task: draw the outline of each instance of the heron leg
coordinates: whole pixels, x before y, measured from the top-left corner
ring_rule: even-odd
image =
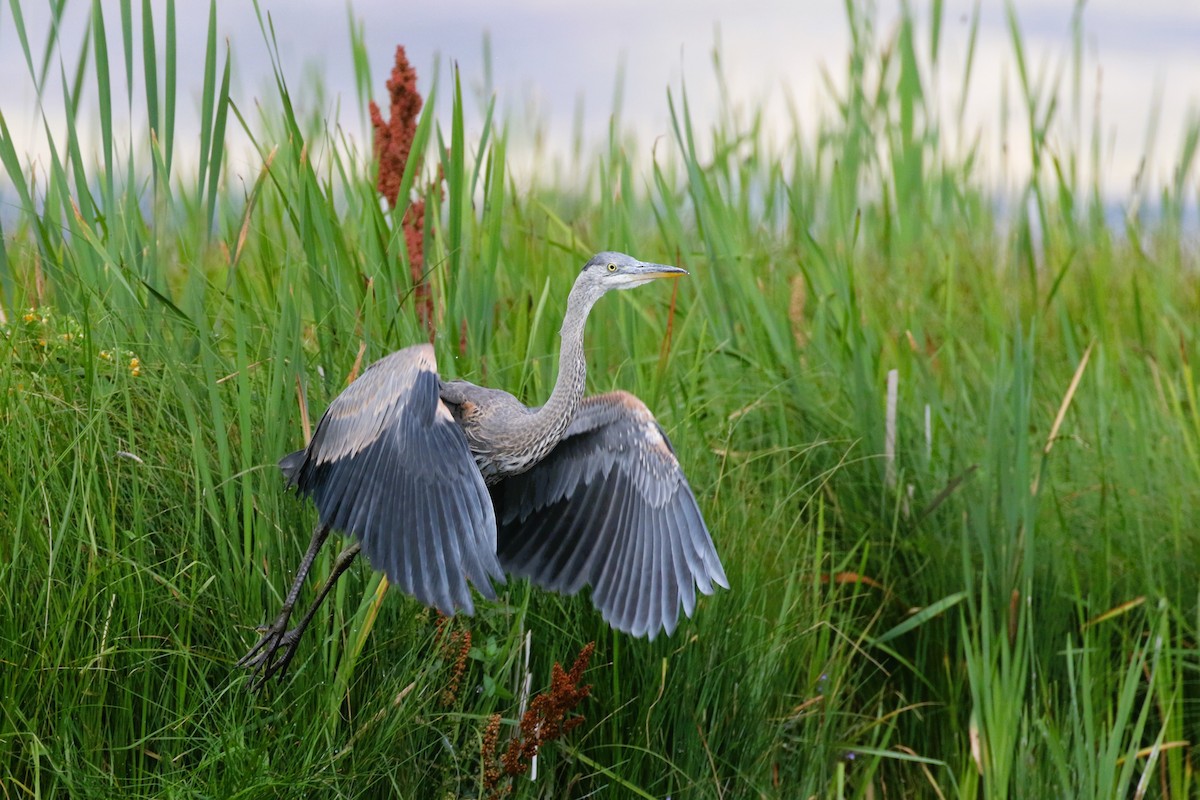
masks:
[[[257,673],[252,689],[256,690],[272,677],[277,675],[281,679],[294,656],[303,633],[337,581],[353,562],[362,546],[356,542],[342,551],[336,559],[329,577],[322,586],[316,598],[298,624],[290,629],[286,629],[295,601],[299,582],[294,585],[287,598],[284,609],[258,642],[239,663]],[[310,545],[310,550],[301,566],[302,573],[297,575],[297,581],[301,582],[311,566],[310,554],[315,552]],[[322,544],[328,533],[327,528],[321,538]],[[276,657],[282,647],[282,656]]]
[[[353,562],[361,550],[361,544],[355,542],[343,550],[336,559],[330,575],[321,588],[316,598],[298,624],[281,637],[278,646],[286,646],[283,656],[275,663],[268,665],[264,680],[276,673],[282,678],[296,651],[298,643],[307,627],[337,581]]]
[[[265,629],[256,644],[237,662],[237,666],[244,667],[257,671],[273,652],[278,649],[297,599],[317,554],[328,538],[330,531],[329,527],[318,523],[314,531],[308,548],[300,564],[292,584],[286,596],[280,613],[272,624]],[[252,687],[257,689],[265,679],[261,679]]]

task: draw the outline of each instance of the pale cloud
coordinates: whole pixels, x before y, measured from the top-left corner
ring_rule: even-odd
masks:
[[[830,108],[820,69],[841,77],[849,50],[849,34],[840,3],[775,2],[766,0],[564,3],[548,0],[399,4],[391,0],[359,0],[353,12],[364,21],[376,95],[382,95],[395,43],[404,43],[427,88],[436,57],[459,64],[467,87],[483,86],[483,37],[491,36],[493,82],[500,106],[519,122],[533,116],[543,128],[549,150],[560,157],[568,151],[576,107],[582,103],[585,135],[595,144],[606,137],[618,66],[624,65],[623,121],[648,153],[656,138],[670,131],[666,93],[686,83],[694,117],[704,124],[716,114],[719,96],[710,58],[719,31],[723,75],[736,105],[765,107],[765,121],[780,140],[790,123],[786,98],[793,98],[805,121]],[[1105,190],[1124,192],[1139,166],[1156,87],[1161,94],[1157,175],[1167,176],[1190,110],[1200,101],[1195,75],[1200,73],[1200,5],[1191,0],[1143,0],[1135,5],[1113,0],[1094,0],[1085,6],[1084,127],[1090,125],[1097,96],[1105,151],[1102,166]],[[945,137],[949,143],[982,135],[988,174],[1016,178],[1028,167],[1021,151],[1024,122],[1017,116],[1015,71],[1003,3],[985,2],[963,132]],[[283,64],[298,103],[316,102],[303,92],[305,68],[316,64],[326,89],[326,110],[340,97],[343,123],[356,137],[363,137],[356,111],[345,7],[336,2],[266,2],[272,15]],[[46,158],[42,121],[6,3],[0,10],[0,73],[12,77],[0,84],[0,108],[21,149],[35,162]],[[237,101],[251,110],[253,96],[269,96],[271,76],[266,49],[250,4],[235,1],[219,5],[221,43],[232,42]],[[1073,0],[1022,0],[1016,4],[1031,68],[1048,74],[1070,67]],[[207,20],[206,3],[178,3],[180,80],[178,140],[185,163],[197,120]],[[972,0],[947,0],[940,74],[931,82],[943,111],[956,107]],[[71,2],[62,34],[64,59],[75,58],[90,4]],[[117,2],[101,0],[107,16],[115,86],[124,87]],[[56,63],[44,106],[52,131],[64,127]],[[25,4],[35,50],[40,49],[48,24],[42,4]],[[899,4],[881,1],[878,28],[882,37],[892,29]],[[1007,81],[1013,115],[1006,130],[999,125],[1000,91]],[[86,112],[80,122],[85,142],[95,142],[99,123]],[[135,84],[134,129],[145,130],[140,83]],[[241,151],[233,164],[252,173],[254,157]],[[117,125],[128,131],[129,115],[118,114]],[[162,28],[162,6],[155,4],[157,26]],[[135,27],[140,20],[140,4],[135,4]]]

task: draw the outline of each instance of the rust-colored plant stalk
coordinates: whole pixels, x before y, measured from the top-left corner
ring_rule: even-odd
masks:
[[[407,59],[404,46],[397,45],[394,66],[387,84],[389,100],[389,118],[385,121],[378,105],[372,100],[368,106],[374,134],[374,149],[378,164],[377,189],[393,208],[408,199],[398,197],[405,168],[411,152],[423,100],[417,89],[417,74]],[[425,200],[419,199],[407,205],[401,222],[407,249],[417,311],[422,323],[432,338],[434,333],[433,301],[429,286],[423,281],[424,269],[423,246]],[[419,174],[421,164],[418,156],[415,174]]]
[[[525,774],[531,761],[545,743],[558,739],[584,722],[584,716],[567,717],[590,693],[591,685],[578,686],[594,650],[595,642],[590,642],[581,650],[570,671],[564,671],[558,662],[553,665],[550,689],[535,696],[521,720],[519,735],[510,741],[502,759],[506,773],[511,776]]]
[[[492,714],[484,731],[481,749],[481,758],[483,766],[483,786],[489,800],[498,800],[508,794],[511,790],[511,783],[500,786],[502,775],[496,753],[501,721],[501,714]]]
[[[511,779],[528,771],[530,763],[544,744],[560,738],[584,722],[583,716],[567,717],[590,693],[591,685],[578,685],[595,649],[595,642],[591,642],[583,647],[569,671],[564,671],[558,662],[553,665],[550,689],[534,697],[520,722],[518,734],[509,740],[503,755],[497,757],[497,747],[501,717],[497,714],[492,716],[484,730],[481,751],[483,770],[483,787],[489,800],[499,800],[512,792]],[[508,777],[509,781],[502,785],[502,777]]]
[[[472,639],[470,630],[452,630],[453,619],[439,613],[436,624],[435,640],[438,644],[440,653],[443,660],[452,662],[449,678],[441,696],[441,701],[444,706],[452,706],[456,701],[467,666]]]
[[[400,187],[415,135],[418,117],[424,101],[417,89],[417,74],[407,59],[404,47],[400,44],[396,50],[394,66],[386,85],[389,97],[389,120],[384,121],[379,107],[374,101],[370,102],[369,109],[374,135],[375,154],[378,160],[377,189],[388,201],[392,208],[396,207]]]

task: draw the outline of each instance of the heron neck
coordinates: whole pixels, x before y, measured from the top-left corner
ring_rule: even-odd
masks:
[[[560,333],[561,342],[558,373],[555,386],[547,402],[536,413],[538,425],[553,433],[555,443],[569,425],[583,396],[586,385],[586,363],[583,344],[583,333],[586,319],[598,297],[577,284],[572,290],[568,299],[568,305]]]

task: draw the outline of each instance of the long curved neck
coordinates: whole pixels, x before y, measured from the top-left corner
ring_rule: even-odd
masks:
[[[577,282],[569,295],[566,314],[560,331],[561,343],[558,372],[555,386],[546,404],[533,413],[533,427],[552,436],[555,444],[570,423],[583,396],[586,384],[586,362],[583,345],[583,331],[588,314],[600,296]]]

